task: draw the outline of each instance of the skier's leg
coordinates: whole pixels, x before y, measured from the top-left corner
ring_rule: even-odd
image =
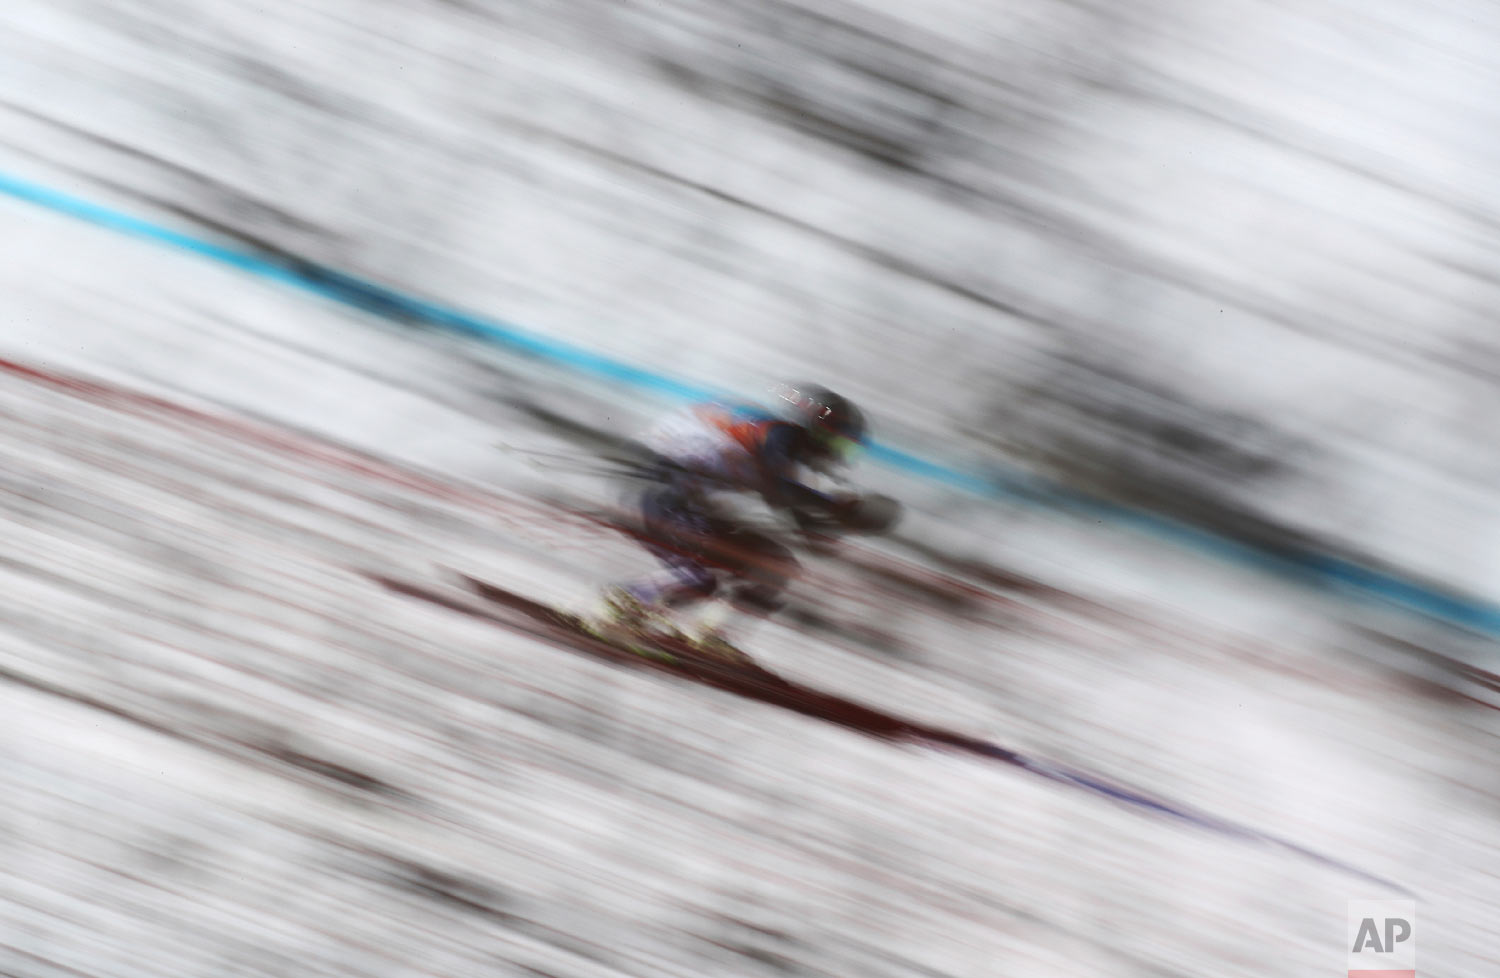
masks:
[[[724,588],[726,600],[717,604],[700,617],[693,628],[696,642],[706,649],[734,657],[744,656],[734,643],[746,640],[753,624],[769,616],[781,607],[786,586],[800,569],[791,550],[771,537],[748,530],[734,530],[723,535],[715,555],[729,568],[733,578]]]
[[[801,570],[792,550],[768,535],[743,530],[732,536],[735,583],[728,599],[737,609],[757,617],[765,617],[777,611],[782,605],[784,592],[790,582]]]
[[[656,487],[643,494],[641,508],[647,538],[642,545],[664,566],[661,571],[606,590],[606,604],[614,617],[633,620],[635,624],[665,624],[664,611],[691,603],[712,595],[718,587],[718,578],[705,560],[702,551],[705,541],[712,531],[712,521],[685,496],[668,487]]]

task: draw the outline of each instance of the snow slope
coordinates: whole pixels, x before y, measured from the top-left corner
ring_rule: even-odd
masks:
[[[925,5],[922,14],[861,3],[455,3],[438,1],[263,3],[24,1],[10,6],[2,72],[9,169],[192,230],[247,240],[567,338],[627,361],[748,392],[785,373],[826,376],[876,405],[890,435],[909,445],[943,438],[959,460],[1064,452],[1081,440],[1119,469],[1183,470],[1171,485],[1494,599],[1495,455],[1483,425],[1495,405],[1493,190],[1495,13],[1487,4],[1154,4],[1115,8],[1053,2]],[[1103,401],[1079,422],[1089,431],[1062,436],[1031,418],[1065,416],[1073,386]],[[1126,451],[1108,416],[1136,412],[1167,430]],[[1181,455],[1179,427],[1230,447]]]
[[[453,564],[561,604],[583,603],[599,581],[642,565],[626,541],[558,513],[553,497],[608,501],[614,488],[534,453],[579,453],[548,412],[629,433],[660,401],[347,306],[15,201],[4,201],[6,314],[0,340],[1,689],[0,972],[51,975],[1313,975],[1340,968],[1345,901],[1382,893],[1339,867],[1167,819],[983,760],[881,741],[691,684],[624,669],[381,592],[360,567],[433,580]],[[1101,356],[1215,423],[1222,408],[1301,439],[1291,472],[1269,486],[1220,486],[1275,518],[1493,598],[1493,450],[1477,425],[1494,394],[1481,311],[1491,282],[1486,8],[1430,5],[1408,26],[1402,7],[1154,6],[1128,15],[1055,4],[925,7],[921,16],[860,6],[414,3],[71,3],[13,4],[3,53],[5,169],[196,234],[298,255],[699,382],[750,391],[773,374],[825,375],[865,400],[893,442],[957,459],[999,456],[1007,431],[974,431],[1034,378],[1096,376]],[[811,563],[797,600],[824,625],[786,620],[755,637],[766,664],[805,683],[1112,778],[1303,846],[1417,893],[1423,971],[1482,976],[1494,927],[1495,712],[1444,691],[1436,665],[1402,647],[1454,640],[1390,611],[1341,601],[1120,528],[989,501],[878,470],[869,476],[914,503],[902,540]]]

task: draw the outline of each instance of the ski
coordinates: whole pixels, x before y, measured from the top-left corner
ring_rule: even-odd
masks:
[[[662,635],[635,635],[628,640],[602,637],[577,615],[460,572],[445,570],[445,574],[462,590],[462,597],[448,588],[425,584],[370,571],[360,572],[389,591],[437,605],[466,616],[530,634],[569,649],[618,662],[642,662],[714,685],[751,683],[785,686],[786,682],[748,657],[729,659],[703,652],[687,641]]]
[[[1215,834],[1276,848],[1404,894],[1411,892],[1399,884],[1298,843],[1088,772],[1033,757],[976,737],[913,721],[784,679],[758,665],[722,662],[696,653],[688,643],[661,642],[644,652],[595,637],[577,616],[467,575],[454,573],[462,598],[444,589],[369,572],[361,572],[386,589],[515,631],[525,632],[573,652],[658,670],[770,705],[835,724],[883,740],[953,750],[1013,767],[1056,783],[1082,790],[1137,810],[1185,823]]]

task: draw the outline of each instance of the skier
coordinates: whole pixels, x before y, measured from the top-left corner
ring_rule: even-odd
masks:
[[[659,632],[688,640],[705,652],[732,658],[744,657],[727,636],[727,621],[735,610],[756,620],[779,608],[782,592],[799,567],[791,549],[773,535],[758,530],[735,509],[735,497],[757,497],[771,509],[790,516],[810,544],[826,543],[835,529],[850,522],[861,507],[861,496],[847,491],[824,492],[807,484],[810,472],[833,478],[866,436],[863,414],[844,397],[817,385],[785,385],[775,390],[779,412],[774,414],[716,404],[699,404],[666,419],[644,439],[654,457],[647,468],[648,486],[639,498],[646,547],[665,568],[646,578],[607,588],[595,629],[604,636],[625,641]],[[673,612],[715,598],[691,635],[676,627]]]

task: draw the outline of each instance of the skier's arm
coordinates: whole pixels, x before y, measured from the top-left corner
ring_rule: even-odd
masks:
[[[856,497],[844,493],[830,494],[819,491],[800,481],[796,476],[800,466],[795,454],[795,447],[799,432],[788,426],[772,430],[765,439],[761,460],[766,487],[762,495],[770,505],[790,510],[800,525],[804,527],[830,517],[836,518],[848,509]]]
[[[793,429],[789,435],[780,435],[774,440],[768,436],[767,443],[773,454],[768,459],[778,466],[769,471],[767,501],[790,511],[798,526],[810,541],[828,543],[835,537],[850,533],[865,534],[887,534],[901,521],[903,508],[895,498],[879,493],[835,492],[830,494],[816,490],[798,480],[794,437],[797,433]]]

